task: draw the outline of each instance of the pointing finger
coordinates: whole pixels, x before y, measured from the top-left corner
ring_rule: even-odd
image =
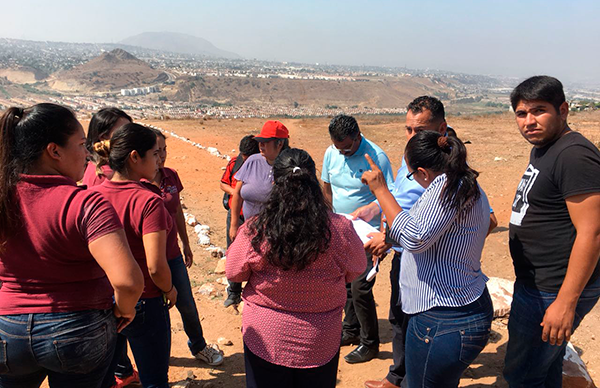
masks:
[[[378,170],[378,166],[376,165],[368,154],[364,154],[365,158],[369,164],[370,165],[370,169],[374,171],[377,170]]]

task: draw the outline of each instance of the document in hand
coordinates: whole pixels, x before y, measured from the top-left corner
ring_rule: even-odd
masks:
[[[366,236],[370,233],[378,232],[380,231],[360,218],[354,220],[352,216],[347,214],[340,214],[352,221],[354,229],[363,243],[364,244],[370,240],[370,238]],[[366,280],[370,281],[377,275],[379,268],[379,259],[377,259],[375,264],[372,268],[367,275]]]

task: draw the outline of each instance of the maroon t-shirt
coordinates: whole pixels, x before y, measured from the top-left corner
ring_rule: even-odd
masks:
[[[111,308],[113,290],[104,272],[92,256],[88,248],[91,242],[109,233],[123,228],[113,207],[101,194],[79,188],[72,179],[62,176],[44,176],[22,175],[16,189],[21,215],[22,225],[6,243],[4,252],[0,252],[0,315],[60,312],[64,312]]]
[[[90,161],[87,165],[85,170],[83,179],[82,180],[82,184],[86,185],[89,188],[99,185],[106,179],[111,179],[114,173],[112,169],[107,165],[100,166],[102,172],[99,176],[96,170],[96,164]]]
[[[162,179],[159,188],[150,182],[143,180],[142,181],[147,187],[157,194],[160,195],[163,200],[164,204],[172,219],[172,228],[167,236],[167,259],[170,260],[177,258],[182,254],[178,242],[178,229],[176,221],[176,215],[178,207],[180,204],[180,197],[179,193],[183,190],[183,186],[176,171],[173,169],[164,167],[166,168],[161,168]]]
[[[141,298],[153,298],[161,295],[161,291],[154,283],[150,277],[147,265],[145,252],[142,239],[143,235],[164,230],[168,233],[171,227],[171,220],[160,197],[145,187],[142,183],[134,181],[115,181],[105,180],[102,184],[91,189],[100,193],[113,205],[123,225],[130,248],[144,275],[145,288]]]

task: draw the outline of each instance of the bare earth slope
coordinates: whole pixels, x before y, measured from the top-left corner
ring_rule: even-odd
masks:
[[[55,73],[49,82],[49,86],[56,90],[73,92],[78,91],[82,92],[99,91],[115,91],[121,88],[146,86],[167,80],[166,74],[152,68],[147,64],[122,49],[116,49],[98,56],[86,63],[66,71]]]

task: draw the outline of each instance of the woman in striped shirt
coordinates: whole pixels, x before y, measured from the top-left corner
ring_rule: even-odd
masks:
[[[462,373],[484,348],[489,337],[493,308],[486,286],[487,277],[481,271],[480,259],[489,224],[489,204],[476,179],[479,174],[466,164],[466,147],[459,139],[443,136],[436,132],[422,130],[407,143],[405,155],[409,173],[406,178],[416,180],[426,190],[410,211],[403,211],[388,190],[385,180],[376,165],[371,162],[371,170],[364,173],[362,179],[377,197],[388,221],[390,237],[404,247],[400,277],[402,310],[411,316],[406,337],[406,377],[409,387],[457,387]]]

